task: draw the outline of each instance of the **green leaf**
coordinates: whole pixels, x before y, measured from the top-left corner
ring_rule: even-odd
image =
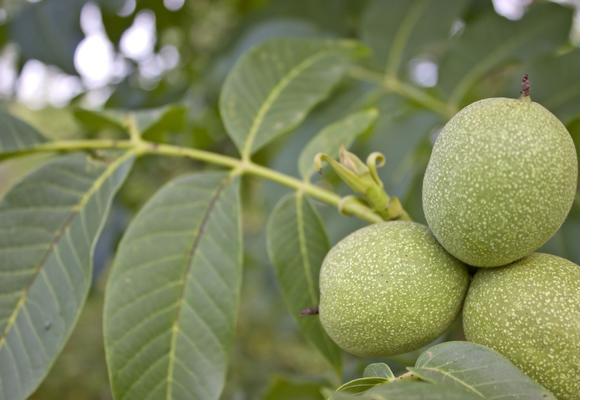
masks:
[[[75,107],[72,111],[74,117],[81,126],[87,130],[91,137],[98,132],[106,130],[115,131],[123,133],[127,133],[127,128],[124,119],[124,113],[110,110],[97,110],[87,109],[79,107]]]
[[[289,400],[323,400],[321,393],[322,384],[317,382],[292,380],[279,376],[275,376],[272,381],[271,381],[262,398],[264,400],[280,400],[284,399]]]
[[[514,399],[518,400],[535,399],[556,399],[551,393],[530,379],[507,359],[498,353],[484,346],[467,342],[446,342],[430,348],[419,357],[414,368],[407,368],[420,378],[431,383],[452,385],[464,389],[480,398],[489,399]]]
[[[302,151],[298,161],[298,168],[303,178],[308,178],[315,172],[314,167],[314,158],[316,154],[320,152],[331,155],[336,154],[340,146],[350,147],[350,146],[357,136],[371,128],[378,116],[378,111],[375,109],[367,109],[369,110],[360,111],[350,115],[325,127],[315,135]]]
[[[579,195],[578,195],[564,223],[551,239],[542,246],[537,252],[541,252],[553,254],[568,259],[577,264],[580,264],[580,218]],[[569,130],[571,130],[571,126],[569,126]]]
[[[493,12],[489,12],[466,27],[463,33],[455,38],[451,47],[440,64],[440,78],[439,87],[447,96],[451,104],[459,105],[469,90],[481,79],[493,69],[515,59],[524,61],[552,51],[567,42],[572,20],[572,9],[547,2],[533,5],[520,21],[510,21]]]
[[[182,105],[176,104],[156,109],[138,111],[134,114],[140,130],[140,134],[147,139],[159,141],[164,139],[165,135],[169,133],[182,132],[185,127],[187,112],[187,108]]]
[[[391,383],[381,384],[357,395],[341,392],[335,392],[331,400],[429,400],[476,400],[481,398],[465,391],[458,387],[444,384],[438,385],[422,382],[406,381],[396,381]]]
[[[316,134],[327,126],[343,118],[349,114],[363,110],[371,107],[381,93],[379,90],[373,90],[373,85],[362,81],[347,79],[342,81],[327,100],[315,107],[307,117],[285,140],[285,145],[279,147],[277,152],[273,152],[273,159],[270,164],[272,168],[291,174],[298,172],[298,160],[302,151],[307,144]],[[380,115],[375,126],[379,125]],[[277,200],[282,196],[278,194]]]
[[[301,38],[277,39],[267,40],[251,50],[239,60],[225,80],[220,99],[220,108],[226,129],[242,155],[249,156],[280,135],[298,126],[314,106],[328,96],[331,90],[343,76],[352,57],[364,52],[364,48],[352,41],[336,40],[324,40]]]
[[[103,225],[113,197],[127,175],[133,162],[133,155],[128,153],[111,163],[95,161],[82,154],[70,155],[53,160],[28,176],[7,193],[0,205],[0,294],[0,397],[7,399],[25,399],[31,394],[45,376],[71,333],[88,293],[92,274],[92,255],[98,235]]]
[[[443,42],[447,41],[451,27],[466,4],[466,0],[447,0],[443,1],[427,0],[416,1],[408,0],[376,0],[371,2],[363,14],[360,30],[360,36],[369,47],[373,48],[375,65],[381,70],[385,70],[389,75],[407,75],[409,61],[415,57],[432,54]]]
[[[314,24],[320,29],[330,34],[335,34],[341,36],[349,36],[354,32],[357,18],[364,7],[365,0],[357,0],[353,1],[341,0],[332,0],[328,1],[316,0],[305,0],[301,1],[293,0],[279,0],[274,2],[270,2],[267,7],[261,9],[268,18],[281,17],[297,19],[310,22]]]
[[[63,0],[59,1],[45,1],[27,5],[9,22],[10,38],[18,44],[22,56],[27,59],[34,59],[60,67],[64,71],[70,74],[77,74],[73,61],[77,46],[84,36],[80,26],[80,12],[84,2],[80,0]]]
[[[384,363],[373,363],[368,365],[365,369],[363,373],[363,377],[376,377],[385,378],[389,380],[394,379],[395,376],[388,365]]]
[[[578,157],[579,159],[580,153],[579,155],[580,147],[580,120],[579,116],[575,118],[567,123],[566,122],[566,127],[569,132],[570,133],[575,145],[577,151]]]
[[[26,150],[36,146],[37,145],[46,142],[46,139],[33,127],[19,119],[1,110],[0,111],[0,159],[2,158],[2,154],[8,154]]]
[[[127,0],[96,0],[97,4],[104,9],[114,13],[118,13],[126,4]]]
[[[377,105],[381,116],[378,121],[364,151],[366,153],[383,150],[386,155],[386,165],[378,171],[389,192],[399,196],[404,207],[415,221],[425,222],[422,209],[421,190],[423,175],[429,159],[431,146],[431,135],[443,126],[436,115],[426,110],[413,108],[402,103],[398,96],[389,96]],[[386,149],[393,149],[393,153],[388,153]]]
[[[104,320],[105,346],[114,399],[218,399],[224,384],[229,349],[233,338],[241,281],[242,244],[238,188],[239,180],[231,177],[225,172],[207,172],[178,178],[165,186],[145,205],[129,226],[119,246],[107,287]]]
[[[388,378],[373,376],[375,377],[364,377],[355,379],[345,383],[337,388],[336,392],[355,393],[361,393],[366,391],[378,385],[390,382]]]
[[[122,133],[127,133],[128,129],[127,124],[127,118],[131,115],[135,120],[138,129],[141,135],[150,140],[163,140],[166,133],[184,131],[187,112],[186,106],[175,104],[168,106],[150,109],[137,110],[132,112],[126,112],[108,109],[102,110],[93,110],[81,108],[74,108],[73,115],[81,125],[93,134],[103,130],[115,131]]]
[[[78,138],[81,131],[72,116],[72,112],[67,108],[56,108],[51,106],[47,106],[40,109],[32,109],[25,105],[19,102],[12,102],[7,110],[14,117],[26,122],[40,133],[47,141],[56,140],[65,140]]]
[[[341,371],[341,356],[339,348],[331,341],[323,329],[317,316],[303,316],[299,314],[305,308],[319,306],[319,292],[318,285],[320,266],[330,247],[328,238],[319,215],[314,208],[301,194],[297,193],[282,198],[273,211],[269,219],[267,227],[267,246],[270,259],[275,268],[276,275],[284,300],[289,311],[298,323],[302,334],[315,346],[334,368],[339,375]]]
[[[524,66],[523,70],[528,73],[532,83],[531,94],[533,100],[541,104],[560,118],[564,123],[569,122],[574,118],[578,117],[579,113],[580,76],[579,59],[580,61],[579,49],[575,49],[559,55],[552,55],[536,59]],[[519,80],[516,76],[514,80],[518,85]]]
[[[250,49],[272,38],[285,37],[317,37],[320,35],[319,31],[313,24],[306,20],[287,18],[275,18],[264,21],[260,21],[248,27],[237,41],[232,49],[218,59],[209,74],[209,78],[207,84],[211,86],[215,85],[220,87],[225,78],[227,73],[241,56]]]

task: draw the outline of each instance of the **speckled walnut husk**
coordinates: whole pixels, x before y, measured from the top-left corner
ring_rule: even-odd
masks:
[[[490,267],[504,265],[530,254],[544,244],[558,229],[566,218],[576,193],[578,167],[575,146],[566,128],[556,117],[542,106],[525,97],[521,99],[491,98],[473,103],[456,114],[446,125],[435,142],[423,182],[423,205],[426,218],[432,232],[446,250],[467,264],[482,267]]]
[[[418,223],[396,221],[371,225],[354,232],[334,246],[325,257],[320,274],[320,298],[319,313],[322,324],[328,334],[342,349],[359,356],[384,356],[413,351],[432,341],[446,330],[458,315],[468,286],[468,275],[466,266],[443,250],[426,227]]]
[[[468,340],[490,347],[504,355],[533,379],[554,393],[559,400],[579,400],[579,354],[580,350],[579,333],[580,312],[579,307],[579,267],[568,260],[548,254],[536,253],[510,265],[495,269],[481,269],[475,275],[468,292],[463,311],[464,332]]]

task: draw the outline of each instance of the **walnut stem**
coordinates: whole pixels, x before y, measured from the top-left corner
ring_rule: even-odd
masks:
[[[521,82],[521,96],[522,98],[526,98],[530,96],[530,83],[528,74],[524,74],[522,77]]]

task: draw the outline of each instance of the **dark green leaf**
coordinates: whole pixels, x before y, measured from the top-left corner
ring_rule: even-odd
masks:
[[[467,391],[475,395],[479,398],[488,399],[544,400],[556,399],[551,393],[530,379],[507,359],[498,353],[484,346],[467,342],[447,342],[432,347],[422,353],[414,367],[408,369],[420,378],[431,383],[452,385]]]
[[[288,309],[298,323],[302,333],[323,355],[327,359],[337,372],[341,374],[341,357],[339,349],[327,336],[320,323],[318,316],[300,316],[302,309],[319,306],[319,295],[318,282],[321,263],[329,249],[329,240],[320,218],[315,209],[300,193],[287,196],[281,199],[271,214],[267,227],[267,244],[270,259],[275,268],[276,274],[283,297]]]
[[[175,104],[168,106],[151,109],[145,109],[128,112],[107,109],[101,110],[92,110],[80,108],[74,108],[73,114],[80,124],[87,129],[92,136],[101,131],[116,131],[122,133],[126,133],[128,129],[126,121],[129,116],[135,119],[139,133],[147,139],[154,141],[163,141],[166,134],[184,131],[185,126],[187,110],[185,106]]]
[[[128,0],[95,0],[97,4],[103,8],[103,9],[117,13],[115,12],[117,12],[123,8],[127,1]]]
[[[580,264],[580,220],[579,199],[577,197],[565,221],[556,234],[537,251],[539,252],[550,253],[568,259],[577,264]]]
[[[28,176],[7,193],[0,205],[0,271],[1,277],[0,289],[0,397],[6,399],[26,399],[45,376],[70,335],[84,303],[91,283],[93,250],[99,233],[103,225],[113,197],[127,175],[134,158],[129,153],[110,163],[98,162],[80,154],[66,156],[50,162]]]
[[[107,7],[102,7],[102,19],[108,39],[114,44],[112,45],[118,46],[121,38],[123,34],[133,23],[135,19],[136,13],[132,11],[131,15],[123,16],[107,10]]]
[[[2,158],[2,154],[12,153],[26,150],[44,142],[47,140],[35,129],[28,124],[20,120],[1,110],[0,111],[0,158]]]
[[[233,49],[224,56],[219,59],[211,71],[210,80],[210,84],[221,85],[226,75],[241,56],[250,49],[270,39],[281,37],[315,37],[320,34],[314,25],[307,21],[296,19],[287,18],[269,20],[250,26],[248,29],[235,45]]]
[[[93,136],[99,132],[104,130],[117,131],[123,133],[127,133],[127,128],[124,121],[124,117],[123,113],[107,110],[94,110],[77,107],[73,109],[73,116],[82,127],[87,131],[86,134]]]
[[[356,22],[360,13],[364,9],[365,3],[369,0],[329,0],[325,1],[321,0],[305,0],[301,1],[293,0],[278,0],[269,3],[269,7],[263,11],[264,15],[271,17],[295,18],[311,22],[324,31],[334,33],[340,36],[349,36],[355,29]]]
[[[157,141],[165,140],[165,134],[182,132],[185,127],[187,112],[186,106],[174,104],[169,106],[151,110],[142,110],[135,112],[135,115],[141,135],[147,139]]]
[[[528,73],[532,84],[531,95],[533,100],[541,104],[555,114],[565,123],[566,123],[579,116],[579,92],[580,84],[579,61],[580,57],[578,48],[565,53],[558,55],[551,55],[534,60],[523,67],[523,71]],[[519,82],[518,76],[513,81]]]
[[[310,110],[327,96],[345,73],[351,57],[364,52],[364,48],[354,42],[297,38],[269,40],[254,48],[243,56],[229,74],[223,86],[220,102],[220,108],[225,126],[229,134],[240,152],[245,155],[250,155],[280,135],[291,130],[301,123]]]
[[[246,52],[257,45],[274,38],[288,37],[314,37],[318,36],[318,29],[308,21],[299,19],[286,18],[268,20],[261,23],[250,26],[248,30],[237,44],[230,54],[226,58],[231,66]]]
[[[379,106],[381,116],[368,143],[367,151],[382,151],[386,156],[386,165],[378,171],[389,193],[400,197],[403,205],[414,220],[425,222],[422,210],[421,192],[422,180],[425,169],[428,162],[431,145],[431,137],[437,128],[441,128],[441,122],[436,115],[425,110],[418,110],[398,104],[398,97],[387,96]]]
[[[578,159],[580,155],[580,118],[578,117],[566,123],[566,126],[574,142],[577,151]]]
[[[302,151],[315,134],[331,124],[343,118],[349,114],[372,107],[374,103],[380,94],[379,90],[373,90],[373,84],[348,79],[341,82],[326,101],[318,105],[296,129],[291,134],[284,138],[285,145],[278,148],[271,163],[271,167],[291,175],[297,173],[298,167],[298,160]],[[276,196],[277,201],[281,196],[280,194]]]
[[[262,399],[265,400],[323,400],[321,393],[321,389],[323,385],[317,382],[301,381],[297,381],[278,376],[276,376],[269,385]]]
[[[224,385],[228,354],[234,332],[241,281],[242,246],[238,181],[225,172],[207,172],[179,178],[163,187],[142,209],[130,225],[119,246],[107,288],[104,315],[106,352],[114,399],[218,399]]]
[[[481,79],[493,69],[515,59],[522,60],[529,60],[541,54],[549,53],[567,41],[572,19],[572,9],[548,2],[534,4],[522,19],[517,21],[510,21],[493,12],[489,12],[466,27],[463,33],[455,38],[453,43],[440,64],[440,78],[439,87],[447,96],[451,104],[460,105],[466,93]]]
[[[350,115],[325,127],[315,135],[302,151],[298,161],[298,168],[301,175],[305,178],[310,177],[315,171],[313,163],[315,155],[320,152],[335,156],[341,144],[348,147],[352,144],[356,137],[368,130],[374,124],[379,112],[375,109],[368,110],[360,111]]]
[[[29,4],[20,11],[10,23],[10,31],[11,39],[18,44],[23,57],[27,59],[36,59],[45,63],[56,65],[68,73],[77,74],[73,61],[76,48],[84,36],[80,26],[80,12],[84,2],[80,0],[48,0]]]
[[[449,37],[451,27],[466,4],[466,0],[447,0],[443,1],[427,0],[416,1],[408,0],[376,0],[371,2],[363,14],[360,37],[374,50],[375,62],[378,68],[392,75],[407,75],[409,61],[417,56],[430,55]]]
[[[167,75],[160,80],[150,89],[141,87],[137,81],[133,79],[125,79],[116,84],[112,93],[103,107],[119,109],[136,110],[162,107],[170,103],[174,103],[181,100],[181,99],[189,88],[189,82],[186,80],[177,80],[173,81],[167,80]]]

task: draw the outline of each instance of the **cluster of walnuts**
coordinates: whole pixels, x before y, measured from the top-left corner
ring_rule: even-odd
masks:
[[[530,99],[527,93],[519,99],[491,98],[476,102],[463,109],[449,121],[436,140],[423,182],[423,205],[428,227],[414,222],[389,221],[362,228],[342,240],[330,250],[321,267],[319,316],[324,329],[342,349],[359,356],[387,356],[416,350],[442,335],[461,312],[466,339],[489,347],[503,354],[532,378],[563,400],[579,399],[579,266],[560,257],[535,252],[558,230],[568,214],[576,193],[578,169],[576,149],[568,131],[552,113]]]

